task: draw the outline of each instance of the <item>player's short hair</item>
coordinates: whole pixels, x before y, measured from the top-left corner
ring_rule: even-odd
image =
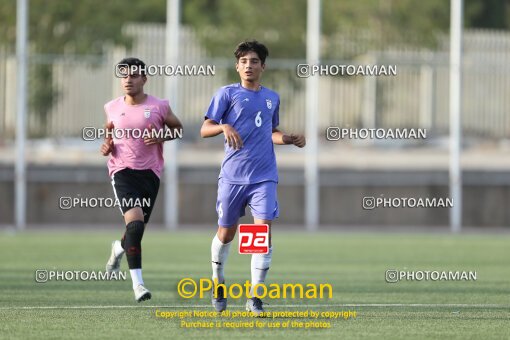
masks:
[[[239,44],[234,52],[235,58],[236,56],[237,61],[246,54],[250,52],[255,52],[260,59],[262,64],[266,64],[265,63],[266,58],[269,54],[267,47],[261,43],[255,40],[250,41],[244,41]]]
[[[137,58],[133,57],[128,57],[123,59],[117,64],[120,65],[128,65],[129,67],[133,66],[137,66],[140,71],[140,73],[142,76],[146,76],[146,64],[141,60]]]

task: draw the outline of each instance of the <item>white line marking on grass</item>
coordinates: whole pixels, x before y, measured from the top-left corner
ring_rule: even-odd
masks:
[[[305,305],[278,305],[266,304],[270,308],[316,308],[349,307],[412,307],[435,308],[479,308],[500,309],[510,308],[510,305],[486,304],[426,304],[413,303],[409,304],[327,304]],[[107,306],[30,306],[8,307],[0,307],[0,310],[39,310],[62,309],[134,309],[140,308],[144,309],[165,308],[212,308],[212,305],[129,305],[111,305]],[[244,308],[244,305],[229,305],[229,307],[238,308]]]

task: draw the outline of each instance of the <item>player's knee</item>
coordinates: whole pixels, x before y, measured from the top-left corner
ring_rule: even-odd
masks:
[[[126,224],[136,221],[144,220],[144,217],[142,208],[138,207],[135,207],[130,209],[124,213],[124,218],[126,222]]]
[[[221,236],[218,236],[218,239],[224,244],[230,243],[234,238],[234,236],[230,236],[230,235],[225,234]]]
[[[229,243],[233,240],[235,236],[236,230],[234,226],[230,227],[220,227],[217,233],[218,239],[224,244]]]

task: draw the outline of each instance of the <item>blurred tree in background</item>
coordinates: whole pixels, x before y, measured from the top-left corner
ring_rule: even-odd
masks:
[[[52,57],[64,55],[84,55],[104,56],[109,46],[118,45],[129,47],[131,40],[121,32],[126,22],[154,22],[164,23],[166,19],[166,0],[123,1],[119,0],[85,0],[81,1],[59,0],[29,0],[29,30],[30,52],[33,57],[30,72],[30,112],[38,117],[40,124],[44,126],[51,108],[58,96],[52,85]],[[372,50],[381,50],[391,46],[408,46],[416,48],[435,48],[439,34],[448,32],[450,0],[371,0],[349,1],[322,0],[321,14],[322,18],[322,59],[356,58],[352,52],[348,53],[342,46],[351,39],[360,53]],[[197,31],[200,41],[211,57],[225,57],[232,58],[235,45],[242,40],[255,38],[268,45],[272,58],[304,58],[306,51],[306,0],[257,0],[181,0],[183,25],[191,26]],[[508,29],[510,25],[509,18],[510,0],[465,0],[465,27]],[[0,5],[0,49],[10,54],[14,53],[16,33],[16,0],[1,0]]]
[[[306,24],[306,14],[307,4],[306,0],[282,1],[277,2],[269,0],[248,1],[244,0],[239,1],[221,0],[188,0],[183,8],[183,23],[195,27],[203,44],[211,55],[215,57],[233,57],[233,51],[238,43],[247,39],[256,39],[269,46],[271,58],[303,58],[306,48],[305,40]]]
[[[31,61],[29,72],[29,98],[30,114],[35,116],[38,123],[44,132],[48,120],[48,116],[59,95],[53,86],[53,79],[52,60],[57,57],[63,57],[67,55],[90,55],[103,56],[108,46],[117,45],[129,46],[131,42],[130,38],[122,34],[122,28],[125,23],[131,21],[144,21],[148,16],[157,21],[164,22],[166,18],[166,11],[152,11],[153,8],[161,7],[162,1],[146,0],[142,2],[134,2],[128,6],[125,1],[117,0],[106,1],[98,0],[77,1],[59,0],[29,0],[29,52],[33,57]],[[6,33],[0,35],[0,45],[4,45],[8,52],[14,53],[15,49],[16,27],[16,0],[0,2],[0,32]]]

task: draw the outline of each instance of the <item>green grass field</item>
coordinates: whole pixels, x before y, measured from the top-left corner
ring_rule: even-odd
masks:
[[[270,323],[283,325],[286,321],[311,322],[310,318],[257,319],[265,328],[182,328],[179,318],[163,319],[155,316],[155,311],[212,311],[208,297],[187,299],[178,296],[177,282],[186,276],[196,280],[210,277],[210,243],[213,232],[153,232],[149,230],[144,237],[143,247],[144,281],[153,294],[153,299],[139,304],[134,302],[129,275],[127,281],[55,281],[44,283],[35,283],[36,269],[59,270],[102,270],[109,255],[111,241],[120,234],[93,231],[67,232],[49,231],[14,234],[0,233],[0,338],[117,338],[136,335],[145,338],[310,338],[334,339],[363,338],[407,339],[411,338],[510,339],[510,235],[375,234],[327,233],[310,234],[304,233],[274,232],[274,261],[266,283],[330,283],[333,287],[333,298],[312,300],[296,299],[267,300],[267,311],[356,311],[357,317],[348,319],[317,319],[331,324],[329,329],[284,328],[268,329]],[[477,271],[477,281],[414,281],[387,283],[384,274],[387,269],[414,270]],[[233,245],[226,270],[227,283],[242,283],[249,278],[250,255],[238,255]],[[252,318],[232,319],[217,317],[187,319],[193,321],[231,322],[235,321],[252,322]],[[230,311],[243,311],[244,299],[229,299]],[[123,259],[122,270],[127,270],[127,262]]]

